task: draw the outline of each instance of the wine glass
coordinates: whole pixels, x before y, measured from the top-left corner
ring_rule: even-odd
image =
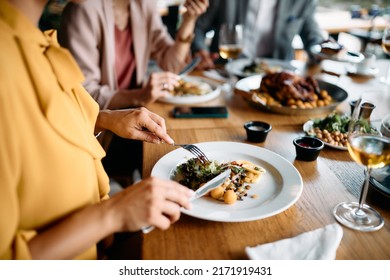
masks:
[[[339,204],[334,208],[333,213],[338,222],[350,228],[361,231],[373,231],[378,230],[384,225],[384,221],[381,215],[375,210],[365,203],[366,198],[369,185],[370,174],[372,169],[385,167],[390,164],[390,138],[384,137],[375,129],[370,126],[369,118],[372,111],[375,107],[372,103],[359,99],[356,104],[349,124],[348,135],[348,150],[353,160],[365,167],[365,178],[360,195],[359,202],[343,202]]]
[[[382,38],[382,44],[381,42],[382,48],[385,54],[390,54],[390,27],[387,27],[384,31]],[[389,64],[387,69],[386,76],[380,78],[380,81],[388,85],[390,85],[390,64]]]
[[[227,60],[230,64],[234,59],[238,58],[242,51],[243,47],[243,26],[239,24],[234,24],[226,23],[221,25],[219,32],[219,53],[222,58]],[[233,76],[231,72],[227,71],[229,76],[229,80],[230,90],[232,92],[234,87]]]

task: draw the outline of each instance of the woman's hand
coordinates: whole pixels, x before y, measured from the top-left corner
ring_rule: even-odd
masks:
[[[202,49],[195,53],[194,56],[202,58],[201,59],[201,61],[196,68],[198,70],[203,70],[214,69],[215,67],[214,60],[216,60],[219,56],[219,54],[217,53],[210,53],[209,51]]]
[[[187,10],[184,14],[184,15],[182,16],[196,19],[197,18],[206,11],[209,5],[209,1],[207,0],[186,0],[184,4]]]
[[[165,120],[161,117],[145,108],[141,107],[142,108],[119,110],[104,110],[100,111],[96,124],[98,129],[106,129],[111,131],[121,137],[131,139],[154,143],[158,144],[164,142],[172,145],[174,142],[166,131]]]
[[[180,78],[179,76],[173,73],[169,72],[153,72],[150,76],[148,81],[146,85],[143,89],[143,93],[141,94],[142,102],[144,105],[155,102],[158,98],[164,97],[177,85]]]
[[[170,225],[178,220],[180,216],[180,208],[183,207],[189,210],[190,206],[189,198],[193,195],[193,191],[175,182],[151,177],[125,189],[115,195],[107,202],[111,204],[112,214],[116,223],[115,228],[119,231],[135,231],[139,230],[143,227],[150,226],[154,226],[163,230],[168,229]]]

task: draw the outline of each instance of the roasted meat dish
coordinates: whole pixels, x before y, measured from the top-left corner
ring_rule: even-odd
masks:
[[[321,92],[318,84],[316,80],[309,76],[307,77],[302,77],[294,74],[294,73],[286,71],[281,71],[283,72],[268,73],[262,78],[260,86],[260,92],[266,92],[279,101],[284,105],[288,103],[288,100],[294,99],[295,100],[300,100],[304,102],[312,102],[318,100],[320,97]]]

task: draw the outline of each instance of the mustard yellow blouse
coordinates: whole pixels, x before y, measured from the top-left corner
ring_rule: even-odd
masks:
[[[27,259],[31,258],[27,243],[38,231],[80,208],[106,199],[109,189],[108,178],[101,164],[101,158],[106,154],[93,135],[95,122],[98,112],[98,105],[80,85],[83,77],[75,62],[67,51],[60,48],[55,39],[55,33],[43,34],[25,17],[4,0],[0,0],[0,189],[0,259]],[[77,258],[92,259],[96,258],[96,248],[92,247]]]

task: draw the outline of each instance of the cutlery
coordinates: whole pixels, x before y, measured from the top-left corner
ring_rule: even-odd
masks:
[[[186,74],[190,72],[199,64],[201,60],[200,57],[195,57],[189,64],[185,66],[181,72],[179,74],[180,77],[182,77],[186,75]]]
[[[203,185],[203,186],[196,190],[194,196],[190,198],[191,202],[201,197],[217,187],[223,183],[229,176],[232,170],[228,169],[212,179]],[[148,226],[141,229],[144,234],[146,234],[150,232],[154,229],[154,226]]]
[[[193,201],[204,195],[210,191],[214,189],[223,183],[229,176],[232,170],[228,169],[227,170],[215,177],[206,183],[195,191],[195,195],[192,197],[191,197],[190,201]]]
[[[207,157],[202,150],[201,150],[196,146],[192,144],[176,144],[175,142],[174,146],[179,146],[185,149],[190,152],[198,158],[200,162],[204,164],[210,161]]]

